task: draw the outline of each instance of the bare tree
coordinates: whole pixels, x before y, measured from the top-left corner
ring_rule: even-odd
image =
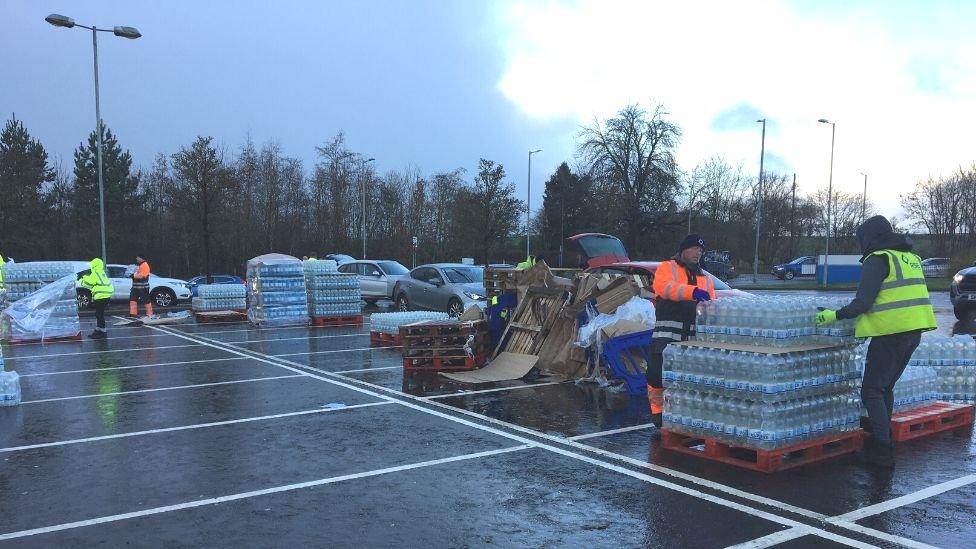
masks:
[[[957,176],[944,179],[929,179],[916,185],[915,191],[901,196],[902,206],[915,226],[924,228],[932,237],[938,253],[944,256],[955,251],[957,234],[964,222],[964,214],[963,193],[960,188],[960,180]]]

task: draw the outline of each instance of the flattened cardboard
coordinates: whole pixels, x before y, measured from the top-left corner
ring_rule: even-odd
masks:
[[[460,321],[473,321],[482,320],[484,317],[483,311],[476,305],[470,305],[459,318]]]
[[[442,372],[441,375],[458,382],[477,384],[518,379],[524,377],[535,365],[539,358],[538,356],[503,352],[481,369],[475,371],[451,373]]]
[[[604,340],[617,336],[646,331],[653,329],[653,326],[649,326],[640,322],[622,319],[611,325],[605,326],[602,330],[602,335]]]
[[[746,352],[775,355],[780,354],[830,349],[849,346],[850,345],[820,344],[813,344],[795,345],[787,347],[778,347],[749,345],[730,343],[708,342],[693,340],[672,343],[675,345]]]

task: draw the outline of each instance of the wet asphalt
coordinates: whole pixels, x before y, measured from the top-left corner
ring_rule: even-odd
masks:
[[[895,471],[886,474],[865,468],[849,456],[769,476],[666,452],[652,439],[646,399],[544,377],[475,386],[461,385],[434,374],[404,374],[399,349],[370,347],[368,327],[256,329],[244,323],[187,324],[161,328],[113,328],[109,340],[3,346],[8,368],[22,374],[23,404],[0,411],[0,545],[13,547],[108,546],[226,546],[417,547],[529,546],[722,547],[762,538],[756,546],[806,547],[922,544],[967,547],[976,539],[976,449],[971,432],[961,436],[945,433],[899,445]],[[935,294],[937,314],[944,332],[968,330],[957,323]]]

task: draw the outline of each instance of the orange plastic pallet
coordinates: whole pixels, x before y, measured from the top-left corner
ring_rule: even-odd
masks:
[[[471,357],[418,357],[414,358],[408,357],[403,357],[403,367],[406,372],[417,371],[464,371],[475,370],[484,365],[488,357],[488,353],[482,353]]]
[[[964,435],[969,431],[974,421],[974,406],[967,404],[958,404],[940,401],[920,408],[894,414],[891,421],[891,433],[893,442],[902,442],[951,430],[957,435]],[[862,424],[867,424],[867,418],[862,418]]]
[[[77,341],[82,339],[81,333],[70,336],[68,336],[45,338],[20,339],[11,337],[9,342],[11,345],[42,342],[42,343],[62,341]]]
[[[724,463],[764,473],[773,473],[827,460],[857,451],[863,444],[863,430],[834,434],[782,448],[771,450],[745,448],[705,437],[687,435],[669,430],[662,430],[662,447],[669,450],[705,459]]]
[[[312,317],[312,325],[318,327],[329,327],[342,326],[363,325],[363,315],[350,315],[348,316],[320,317]]]
[[[370,337],[371,345],[376,346],[402,346],[402,341],[399,334],[390,334],[382,332],[370,331]]]

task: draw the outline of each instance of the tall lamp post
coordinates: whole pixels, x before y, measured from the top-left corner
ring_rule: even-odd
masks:
[[[373,162],[376,158],[371,158],[361,161],[361,172],[362,184],[361,188],[362,202],[362,224],[361,228],[362,236],[362,260],[366,259],[367,236],[366,219],[366,175],[365,170],[366,164]]]
[[[868,174],[861,172],[860,175],[864,176],[864,184],[862,196],[861,223],[863,223],[865,219],[866,211],[866,194]]]
[[[103,145],[102,140],[102,121],[100,113],[97,43],[97,32],[111,32],[116,36],[131,39],[136,39],[142,36],[138,30],[132,27],[124,26],[115,26],[112,30],[100,29],[95,26],[87,26],[78,24],[71,18],[57,14],[51,14],[44,19],[53,26],[68,28],[79,27],[92,31],[94,62],[94,78],[96,121],[97,151],[97,168],[99,195],[99,205],[101,240],[101,256],[103,261],[107,263],[106,229],[104,199],[103,165],[102,152]]]
[[[527,189],[527,201],[526,224],[526,259],[530,258],[530,234],[531,230],[530,226],[531,206],[531,167],[532,155],[541,151],[541,149],[533,150],[528,152],[528,166]]]
[[[759,193],[757,211],[756,229],[754,258],[753,283],[757,283],[759,254],[759,245],[761,221],[762,209],[764,198],[763,172],[764,164],[764,147],[766,123],[766,119],[760,119],[756,121],[762,124],[761,152],[758,184],[759,186]],[[690,230],[690,221],[689,223],[689,232]]]
[[[825,248],[824,279],[824,287],[828,286],[829,252],[829,248],[832,216],[832,204],[833,200],[832,191],[832,177],[834,153],[835,134],[836,124],[826,119],[820,118],[818,122],[832,125],[831,137],[831,151],[830,164],[828,192],[827,213],[826,241]]]

